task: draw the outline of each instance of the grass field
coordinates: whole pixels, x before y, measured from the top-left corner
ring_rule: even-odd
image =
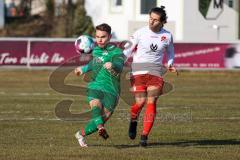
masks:
[[[194,159],[198,160],[202,159],[206,160],[221,159],[236,160],[240,158],[240,72],[224,72],[220,71],[208,72],[182,72],[180,76],[168,75],[167,79],[173,83],[175,87],[175,91],[159,99],[157,120],[149,138],[149,146],[145,148],[138,147],[139,139],[139,134],[135,141],[129,140],[127,135],[128,125],[129,124],[128,115],[129,106],[121,100],[114,114],[106,125],[106,128],[110,135],[110,139],[105,141],[95,133],[87,138],[88,148],[80,148],[74,137],[74,133],[80,128],[84,126],[84,123],[75,121],[63,121],[58,119],[55,115],[55,105],[63,99],[75,100],[70,110],[74,113],[79,113],[87,108],[86,97],[60,94],[50,88],[48,82],[50,71],[12,70],[0,70],[0,160],[7,160],[13,159],[22,160],[42,160],[49,159],[54,160],[65,159],[69,160],[92,159],[116,159],[123,160],[134,159],[139,160],[144,159],[185,160]],[[77,85],[83,84],[83,82],[73,75],[68,75],[66,82]],[[141,128],[141,123],[140,121],[139,132]]]

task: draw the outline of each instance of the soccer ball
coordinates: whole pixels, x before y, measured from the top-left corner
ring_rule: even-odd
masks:
[[[75,41],[75,48],[77,52],[77,53],[82,54],[82,53],[89,54],[92,50],[94,47],[94,42],[93,38],[87,35],[82,35],[78,37]]]

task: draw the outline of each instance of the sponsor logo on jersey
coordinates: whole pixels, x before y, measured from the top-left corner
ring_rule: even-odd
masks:
[[[160,38],[157,36],[150,36],[150,38]]]
[[[108,51],[105,50],[103,53],[103,55],[108,55]]]
[[[93,59],[94,61],[94,63],[100,63],[104,62],[104,58],[102,57],[97,57]]]
[[[155,44],[151,44],[150,47],[151,51],[156,52],[158,48],[157,44],[153,45]]]

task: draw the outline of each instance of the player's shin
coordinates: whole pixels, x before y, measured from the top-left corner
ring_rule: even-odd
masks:
[[[82,131],[82,136],[86,136],[91,134],[97,131],[98,129],[97,130],[97,126],[94,121],[95,120],[90,120],[86,125],[84,129]]]
[[[104,123],[103,119],[101,115],[101,109],[97,106],[93,106],[92,109],[92,118],[94,122],[97,127],[97,128],[102,127]]]
[[[131,119],[130,121],[128,134],[130,139],[132,139],[132,140],[136,138],[137,128],[137,121],[139,114],[140,113],[143,106],[144,105],[140,105],[136,103],[137,104],[132,105],[131,108]]]
[[[143,126],[143,130],[142,135],[143,135],[147,136],[150,132],[153,125],[156,114],[156,104],[154,103],[151,103],[147,104],[147,107],[144,115]]]
[[[141,112],[143,105],[140,105],[136,103],[137,104],[132,105],[131,108],[131,120],[134,121],[135,120],[136,122],[139,115],[140,111]]]

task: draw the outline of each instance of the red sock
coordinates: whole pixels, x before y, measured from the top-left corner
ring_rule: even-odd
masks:
[[[81,134],[84,138],[85,135],[85,133],[84,129],[81,129]]]
[[[153,125],[156,113],[156,104],[152,103],[153,104],[147,104],[147,107],[144,115],[143,126],[143,130],[142,135],[148,135]]]
[[[131,106],[131,119],[136,120],[138,117],[139,113],[140,113],[143,106],[144,105],[139,106],[141,105],[135,104]]]

